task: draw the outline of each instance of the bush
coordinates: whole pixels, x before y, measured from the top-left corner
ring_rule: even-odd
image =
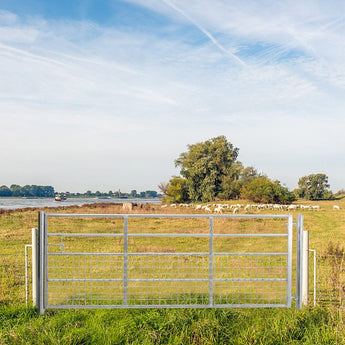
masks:
[[[241,196],[254,202],[265,203],[280,203],[280,204],[293,202],[295,200],[295,196],[285,187],[281,185],[279,181],[271,181],[267,176],[262,176],[260,177],[254,178],[242,187],[241,192]]]

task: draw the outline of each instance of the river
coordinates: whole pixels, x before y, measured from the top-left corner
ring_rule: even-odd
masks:
[[[32,208],[49,207],[69,206],[76,205],[80,206],[85,204],[102,203],[119,203],[130,202],[140,204],[145,204],[149,203],[156,204],[160,204],[161,200],[158,198],[152,198],[148,199],[142,198],[130,198],[126,199],[112,198],[108,199],[98,198],[68,198],[64,201],[56,201],[52,198],[0,198],[0,209],[10,210],[17,209],[32,207]]]

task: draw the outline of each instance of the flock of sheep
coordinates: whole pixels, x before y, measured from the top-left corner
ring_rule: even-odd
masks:
[[[235,204],[231,205],[225,204],[210,204],[206,205],[182,204],[171,204],[169,205],[165,204],[160,207],[163,208],[167,208],[169,207],[174,208],[183,207],[188,208],[192,208],[198,211],[203,211],[211,213],[223,213],[224,210],[232,211],[233,214],[239,213],[242,209],[246,212],[265,210],[287,211],[306,210],[319,210],[322,208],[318,205],[304,205],[292,204],[288,205],[274,204],[247,204],[246,206],[242,204]],[[338,205],[334,205],[332,210],[340,210],[340,207]]]

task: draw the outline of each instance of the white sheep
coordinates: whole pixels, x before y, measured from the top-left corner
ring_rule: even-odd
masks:
[[[333,210],[340,210],[340,207],[338,205],[334,205],[333,208]]]
[[[239,208],[237,207],[236,206],[233,210],[233,214],[239,213]]]
[[[219,206],[215,208],[214,211],[216,213],[217,213],[221,214],[222,212],[222,207],[219,207]]]

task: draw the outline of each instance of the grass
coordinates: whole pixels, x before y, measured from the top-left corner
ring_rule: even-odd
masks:
[[[345,344],[343,329],[344,324],[340,314],[335,310],[316,308],[303,310],[298,312],[292,309],[256,309],[252,310],[236,309],[172,309],[128,310],[87,310],[49,311],[45,316],[40,316],[31,308],[15,307],[0,308],[0,344],[7,344],[145,344],[285,344]]]
[[[0,344],[192,344],[345,344],[344,322],[341,308],[306,308],[301,311],[280,308],[270,309],[123,309],[87,310],[48,310],[44,316],[38,315],[32,306],[27,308],[18,302],[7,304],[3,302],[0,306]],[[298,211],[304,215],[304,228],[310,231],[310,247],[321,253],[326,250],[330,239],[334,243],[343,243],[343,230],[345,222],[345,199],[334,201],[325,201],[311,204],[321,205],[321,211]],[[7,212],[0,215],[0,254],[23,254],[24,245],[31,243],[31,227],[37,227],[37,210],[25,210],[21,212]],[[179,220],[166,222],[163,218],[142,222],[130,221],[129,232],[141,231],[146,232],[208,232],[208,223],[204,220],[189,220],[183,223]],[[123,221],[98,219],[94,221],[86,220],[56,219],[51,223],[52,229],[74,232],[122,232]],[[130,251],[151,252],[167,252],[190,251],[190,239],[170,239],[150,241],[146,239],[132,238],[129,244]],[[281,222],[267,221],[254,222],[250,220],[215,221],[214,232],[260,232],[269,229],[273,232],[282,231]],[[108,242],[97,238],[85,242],[73,239],[63,239],[67,251],[69,247],[81,250],[115,251],[123,248],[123,242],[119,237]],[[254,239],[245,243],[238,241],[223,241],[215,242],[215,248],[220,251],[232,249],[240,251],[260,249],[265,245],[265,251],[274,250],[279,243],[272,241],[268,245]],[[72,213],[122,213],[121,206],[105,205],[49,210],[49,212]],[[142,209],[134,209],[132,213],[196,213],[195,211],[183,209],[162,209],[158,206],[149,205]],[[193,238],[193,251],[208,251],[207,240]],[[15,280],[11,283],[12,294],[17,294],[19,282]],[[154,273],[148,264],[145,273],[148,277]],[[334,203],[341,207],[341,211],[332,211]],[[265,257],[262,263],[264,271],[269,262]],[[222,277],[230,273],[223,269],[219,273]],[[265,210],[258,213],[282,213]],[[157,274],[170,274],[168,269]],[[135,278],[138,272],[134,269],[131,273]],[[18,262],[10,269],[18,269]],[[199,262],[201,275],[203,263]],[[58,251],[58,246],[51,249]]]

